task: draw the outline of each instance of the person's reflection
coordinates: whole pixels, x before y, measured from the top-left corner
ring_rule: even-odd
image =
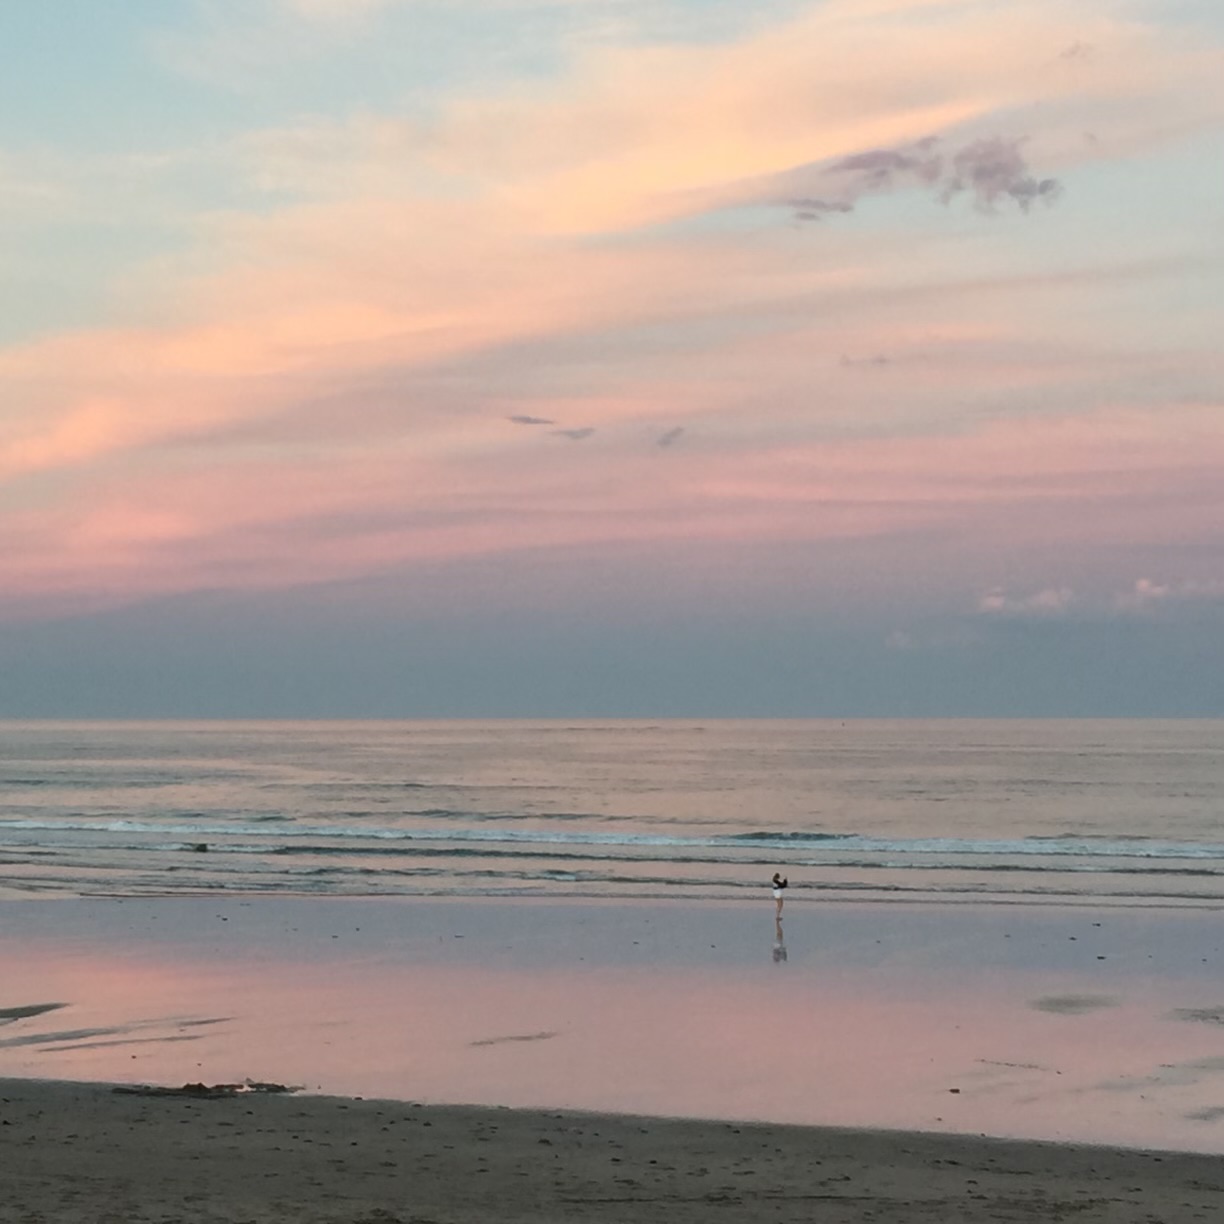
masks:
[[[785,946],[782,919],[780,915],[775,919],[775,938],[772,955],[774,964],[786,963],[787,959],[787,950]]]

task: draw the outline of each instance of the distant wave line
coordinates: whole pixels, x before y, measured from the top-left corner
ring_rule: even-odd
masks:
[[[1224,859],[1224,845],[1217,843],[1154,841],[1136,837],[1117,838],[1025,837],[1010,841],[944,837],[885,838],[827,832],[752,832],[701,837],[684,837],[585,830],[500,829],[364,829],[341,825],[294,825],[260,816],[251,824],[170,824],[149,820],[0,820],[0,832],[86,832],[90,834],[143,834],[184,837],[327,838],[334,841],[500,843],[512,845],[654,847],[658,849],[715,848],[733,852],[743,848],[790,851],[803,846],[818,847],[825,853],[961,854],[987,856]]]
[[[690,837],[581,830],[438,828],[407,829],[288,824],[262,818],[247,824],[214,823],[178,824],[136,820],[66,821],[18,819],[0,820],[0,831],[103,834],[132,833],[204,839],[209,838],[329,839],[339,841],[439,842],[554,846],[581,845],[640,847],[663,849],[777,850],[790,852],[807,845],[827,853],[877,853],[999,856],[1224,859],[1224,844],[1159,841],[1138,838],[1084,839],[1028,837],[1014,840],[937,838],[884,838],[823,832],[768,832]]]
[[[525,831],[502,837],[454,835],[454,831],[386,830],[357,835],[351,829],[336,836],[325,830],[208,828],[170,829],[165,826],[54,825],[52,830],[110,834],[129,832],[213,839],[182,842],[105,842],[96,837],[26,841],[2,837],[5,827],[22,831],[44,831],[48,826],[0,820],[0,843],[9,855],[71,857],[71,851],[136,855],[189,853],[204,846],[215,858],[229,854],[275,858],[317,856],[401,859],[545,859],[559,862],[697,864],[740,869],[776,865],[778,857],[761,855],[770,843],[740,843],[710,838],[630,838],[593,835],[535,835]],[[1146,843],[1140,851],[1128,853],[1118,846],[1073,853],[1063,841],[1050,853],[1039,853],[1033,843],[892,841],[848,837],[814,843],[821,857],[796,856],[793,841],[786,862],[791,868],[889,869],[893,870],[1048,871],[1128,875],[1224,875],[1224,866],[1166,867],[1154,863],[1187,862],[1197,864],[1224,860],[1224,848]],[[290,841],[312,835],[322,838],[319,842]],[[961,861],[940,863],[940,857]],[[1104,857],[1122,862],[1100,862]]]

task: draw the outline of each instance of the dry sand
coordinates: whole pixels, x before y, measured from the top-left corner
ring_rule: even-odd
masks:
[[[0,1080],[0,1220],[6,1224],[119,1224],[263,1221],[442,1224],[466,1221],[683,1221],[740,1220],[955,1224],[972,1221],[1075,1221],[1084,1224],[1173,1224],[1224,1219],[1224,1158],[936,1135],[668,1120],[560,1112],[448,1107],[314,1097],[248,1095],[216,1100],[121,1095],[104,1085]]]

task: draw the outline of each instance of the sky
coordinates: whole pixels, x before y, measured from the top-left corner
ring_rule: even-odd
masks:
[[[0,718],[1224,716],[1224,6],[1204,0],[287,0],[58,0],[0,8]]]

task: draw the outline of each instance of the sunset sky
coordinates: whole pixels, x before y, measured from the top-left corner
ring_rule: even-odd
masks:
[[[0,8],[0,717],[293,716],[1224,715],[1224,5],[1211,0],[132,0],[48,0]]]

